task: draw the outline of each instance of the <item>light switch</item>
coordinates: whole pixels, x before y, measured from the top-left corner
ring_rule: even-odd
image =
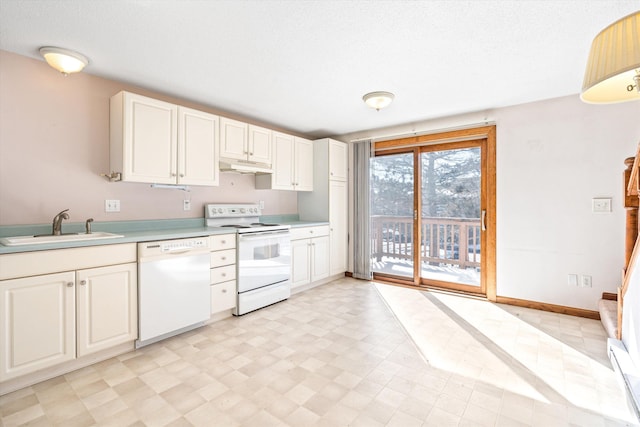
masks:
[[[610,213],[611,211],[611,198],[593,198],[592,201],[592,212],[595,213]]]

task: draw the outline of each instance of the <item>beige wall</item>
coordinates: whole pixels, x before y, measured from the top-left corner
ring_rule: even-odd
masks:
[[[239,118],[204,106],[165,96],[118,82],[82,73],[65,77],[43,62],[0,50],[0,225],[44,223],[49,222],[58,211],[70,208],[70,222],[81,222],[90,216],[99,221],[150,219],[194,218],[203,216],[203,204],[209,202],[252,202],[265,201],[264,215],[297,213],[297,197],[294,191],[254,190],[254,176],[222,173],[220,187],[191,187],[189,194],[179,190],[152,189],[148,184],[110,183],[99,174],[109,172],[109,98],[123,89],[229,117]],[[104,213],[104,199],[120,199],[121,213]],[[192,202],[192,211],[183,212],[183,200],[187,196]]]

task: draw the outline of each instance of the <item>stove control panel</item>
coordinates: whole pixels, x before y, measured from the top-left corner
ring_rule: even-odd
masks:
[[[207,204],[205,207],[205,218],[224,218],[253,217],[262,215],[259,204]]]

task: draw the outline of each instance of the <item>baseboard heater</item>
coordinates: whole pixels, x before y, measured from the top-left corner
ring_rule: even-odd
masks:
[[[608,355],[616,375],[620,381],[624,388],[629,406],[632,408],[636,417],[640,422],[640,375],[627,350],[623,342],[619,340],[608,338],[607,345]]]

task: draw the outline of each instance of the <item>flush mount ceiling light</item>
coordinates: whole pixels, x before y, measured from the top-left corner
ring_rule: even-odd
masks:
[[[375,109],[379,111],[379,110],[388,106],[392,102],[395,97],[393,93],[382,91],[377,91],[375,92],[368,93],[363,96],[364,102],[370,107]]]
[[[60,72],[65,76],[71,73],[80,72],[89,62],[85,56],[77,52],[66,49],[55,47],[42,47],[39,51],[49,65]]]
[[[600,32],[593,41],[590,52],[582,88],[581,99],[588,103],[615,103],[636,100],[640,100],[640,11],[631,14],[613,23]]]

